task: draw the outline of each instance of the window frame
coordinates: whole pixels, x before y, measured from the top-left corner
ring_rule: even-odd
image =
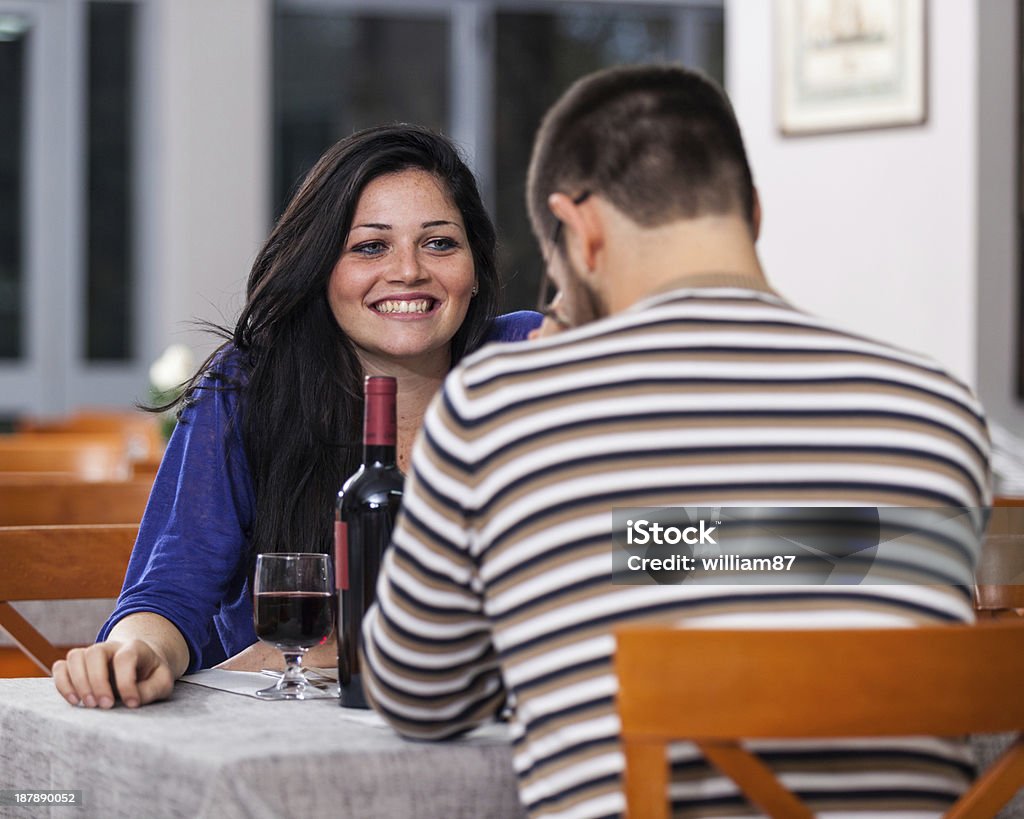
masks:
[[[619,10],[631,6],[643,9],[665,8],[673,12],[677,34],[676,54],[685,65],[703,62],[704,54],[695,23],[703,11],[720,13],[724,6],[724,0],[587,0],[274,0],[275,9],[318,12],[343,10],[385,16],[436,16],[447,13],[450,21],[449,64],[460,66],[460,71],[449,71],[450,118],[446,132],[461,146],[477,179],[485,205],[493,212],[496,171],[492,151],[493,142],[494,100],[492,93],[495,16],[499,11],[548,12],[567,6],[609,6]]]
[[[141,194],[146,181],[142,172],[150,163],[153,148],[147,147],[144,102],[153,80],[154,67],[141,56],[150,51],[145,36],[152,0],[107,0],[103,2],[134,3],[138,8],[136,33],[132,172],[134,176],[132,207],[135,216],[136,234],[132,249],[133,289],[132,301],[133,325],[132,358],[121,361],[87,361],[85,340],[87,260],[85,254],[87,206],[86,176],[87,56],[87,5],[93,0],[66,0],[60,3],[31,0],[0,0],[0,14],[13,14],[32,21],[26,56],[25,96],[27,101],[22,159],[23,175],[23,344],[20,358],[0,360],[0,416],[61,413],[76,405],[127,405],[144,396],[148,350],[143,331],[152,318],[151,287],[142,274],[146,242],[142,229],[148,206]]]

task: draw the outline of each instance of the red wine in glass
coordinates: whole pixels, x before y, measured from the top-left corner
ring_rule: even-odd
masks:
[[[257,691],[257,696],[267,699],[305,699],[322,696],[306,679],[301,668],[303,656],[310,648],[326,641],[332,632],[335,610],[333,603],[333,581],[329,556],[321,553],[265,553],[257,556],[254,584],[254,628],[260,640],[277,648],[284,656],[286,671],[276,685]]]
[[[335,618],[336,598],[332,593],[299,592],[263,592],[255,595],[255,629],[258,638],[279,648],[295,647],[310,648],[324,643],[332,632]]]

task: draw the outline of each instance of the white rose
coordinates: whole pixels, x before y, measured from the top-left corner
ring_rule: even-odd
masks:
[[[167,347],[163,353],[151,366],[149,370],[150,383],[160,392],[166,392],[178,386],[192,375],[194,370],[194,357],[190,348],[182,344],[174,344]]]

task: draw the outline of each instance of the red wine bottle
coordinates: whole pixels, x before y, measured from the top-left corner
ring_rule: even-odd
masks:
[[[403,477],[396,464],[396,383],[395,378],[368,376],[365,380],[363,463],[345,483],[337,498],[335,532],[335,562],[338,593],[338,642],[340,705],[344,707],[368,708],[363,690],[359,664],[360,635],[363,618],[374,599],[378,571],[400,508],[402,495]]]

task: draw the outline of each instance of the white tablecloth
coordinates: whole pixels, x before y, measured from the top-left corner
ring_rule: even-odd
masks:
[[[440,744],[403,741],[375,715],[339,708],[335,700],[270,703],[179,681],[171,700],[135,710],[118,707],[109,711],[71,707],[58,695],[50,679],[0,679],[0,789],[81,789],[83,808],[0,808],[0,816],[23,817],[220,817],[356,817],[360,819],[521,817],[506,726],[494,724],[460,739]]]

